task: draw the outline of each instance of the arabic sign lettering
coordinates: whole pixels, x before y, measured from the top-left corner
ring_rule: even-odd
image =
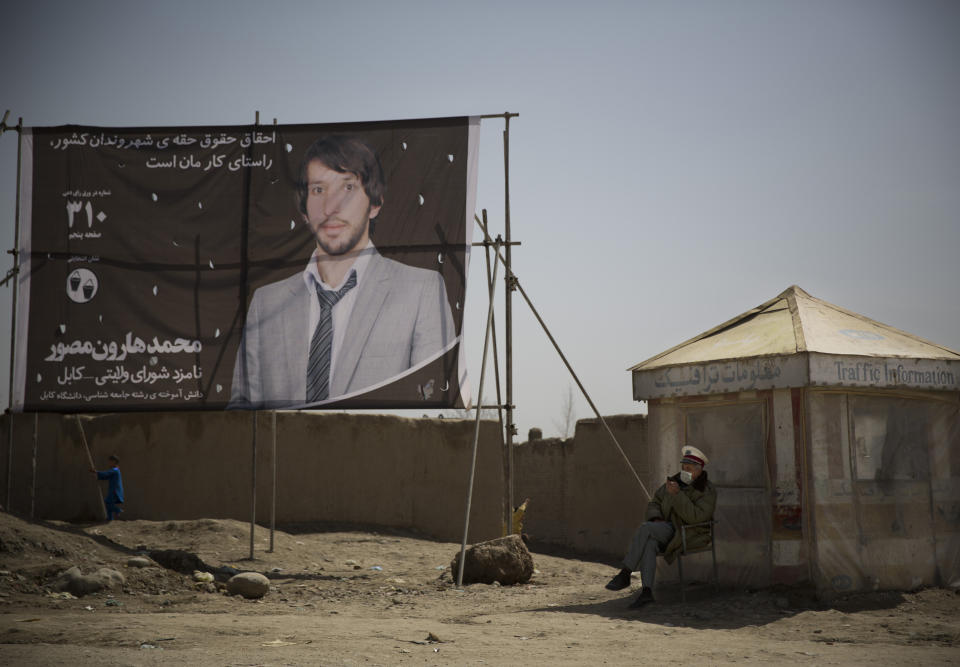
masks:
[[[806,366],[801,356],[782,356],[745,359],[681,366],[676,366],[633,372],[634,400],[675,396],[686,396],[799,386],[805,384]]]
[[[906,388],[935,391],[960,391],[960,364],[955,361],[940,359],[919,359],[832,355],[819,353],[809,353],[782,357],[767,357],[670,367],[633,372],[634,400],[805,386],[835,386],[889,388]]]
[[[446,346],[425,353],[390,377],[373,376],[364,366],[366,382],[354,383],[348,396],[328,401],[323,407],[449,407],[461,403],[459,356],[466,269],[475,196],[477,119],[450,118],[354,124],[137,128],[58,127],[25,129],[22,135],[20,270],[13,403],[16,411],[207,409],[263,406],[230,404],[235,364],[254,292],[303,273],[317,244],[297,198],[301,164],[308,148],[322,136],[354,136],[373,151],[385,174],[385,194],[369,236],[378,255],[438,278],[451,317],[444,321]],[[270,341],[278,356],[287,347],[306,356],[310,338],[305,325],[287,340]],[[283,396],[284,407],[297,407],[297,396]],[[385,313],[389,311],[392,295],[383,298]]]

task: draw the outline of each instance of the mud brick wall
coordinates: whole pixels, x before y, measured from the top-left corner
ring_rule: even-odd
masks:
[[[255,488],[257,523],[269,523],[275,493],[277,522],[349,522],[411,529],[439,539],[459,541],[462,536],[474,425],[470,420],[412,419],[388,415],[277,412],[275,453],[271,413],[260,412],[257,421],[257,445],[254,457],[252,412],[124,413],[81,418],[96,467],[102,470],[110,453],[120,457],[126,496],[124,518],[155,520],[218,518],[251,520]],[[9,444],[8,414],[2,420],[0,459],[0,505],[27,518],[79,521],[99,519],[105,490],[88,471],[87,456],[75,417],[53,414],[15,415],[13,445]],[[503,490],[501,443],[495,422],[482,422],[469,534],[470,542],[500,537]]]
[[[577,422],[574,438],[565,440],[554,439],[529,441],[517,447],[514,456],[516,480],[515,499],[517,504],[530,497],[523,529],[532,541],[558,545],[582,553],[621,557],[631,534],[643,519],[647,498],[602,424],[596,418]],[[650,457],[647,444],[647,424],[645,415],[617,415],[604,418],[634,468],[651,493],[657,488],[650,478]]]

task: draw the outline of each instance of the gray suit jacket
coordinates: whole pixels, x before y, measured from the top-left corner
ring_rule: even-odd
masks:
[[[330,386],[330,399],[367,388],[400,374],[441,352],[456,339],[456,331],[442,276],[436,271],[409,266],[383,257],[374,250],[357,290],[357,296],[333,370]],[[306,374],[310,342],[306,336],[311,295],[304,282],[302,272],[257,289],[251,301],[233,373],[230,408],[281,408],[305,404]]]

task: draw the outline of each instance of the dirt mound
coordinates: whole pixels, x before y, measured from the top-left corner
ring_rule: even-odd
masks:
[[[230,519],[205,519],[153,521],[146,520],[126,521],[121,520],[88,527],[84,529],[87,534],[108,539],[115,544],[139,551],[180,550],[195,554],[206,563],[218,565],[227,560],[241,559],[249,556],[250,546],[250,524]],[[269,530],[257,525],[255,534],[258,548],[269,541]],[[285,539],[290,536],[277,530],[275,539]]]
[[[107,558],[107,551],[95,543],[86,535],[76,529],[62,528],[52,524],[45,525],[26,522],[6,513],[0,513],[0,565],[6,568],[16,563],[42,561],[54,558],[77,560],[88,558]]]
[[[99,527],[86,527],[58,522],[32,523],[0,511],[0,594],[5,596],[16,593],[31,594],[46,594],[59,574],[75,566],[85,573],[108,567],[124,573],[127,582],[123,589],[127,593],[158,593],[192,587],[192,583],[181,575],[161,567],[139,568],[127,568],[127,562],[135,555],[134,551],[99,534]]]

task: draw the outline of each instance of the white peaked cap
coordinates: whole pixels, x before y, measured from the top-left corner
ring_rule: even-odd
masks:
[[[699,464],[701,467],[705,467],[708,462],[707,456],[699,449],[689,445],[682,447],[682,463],[685,462]]]

